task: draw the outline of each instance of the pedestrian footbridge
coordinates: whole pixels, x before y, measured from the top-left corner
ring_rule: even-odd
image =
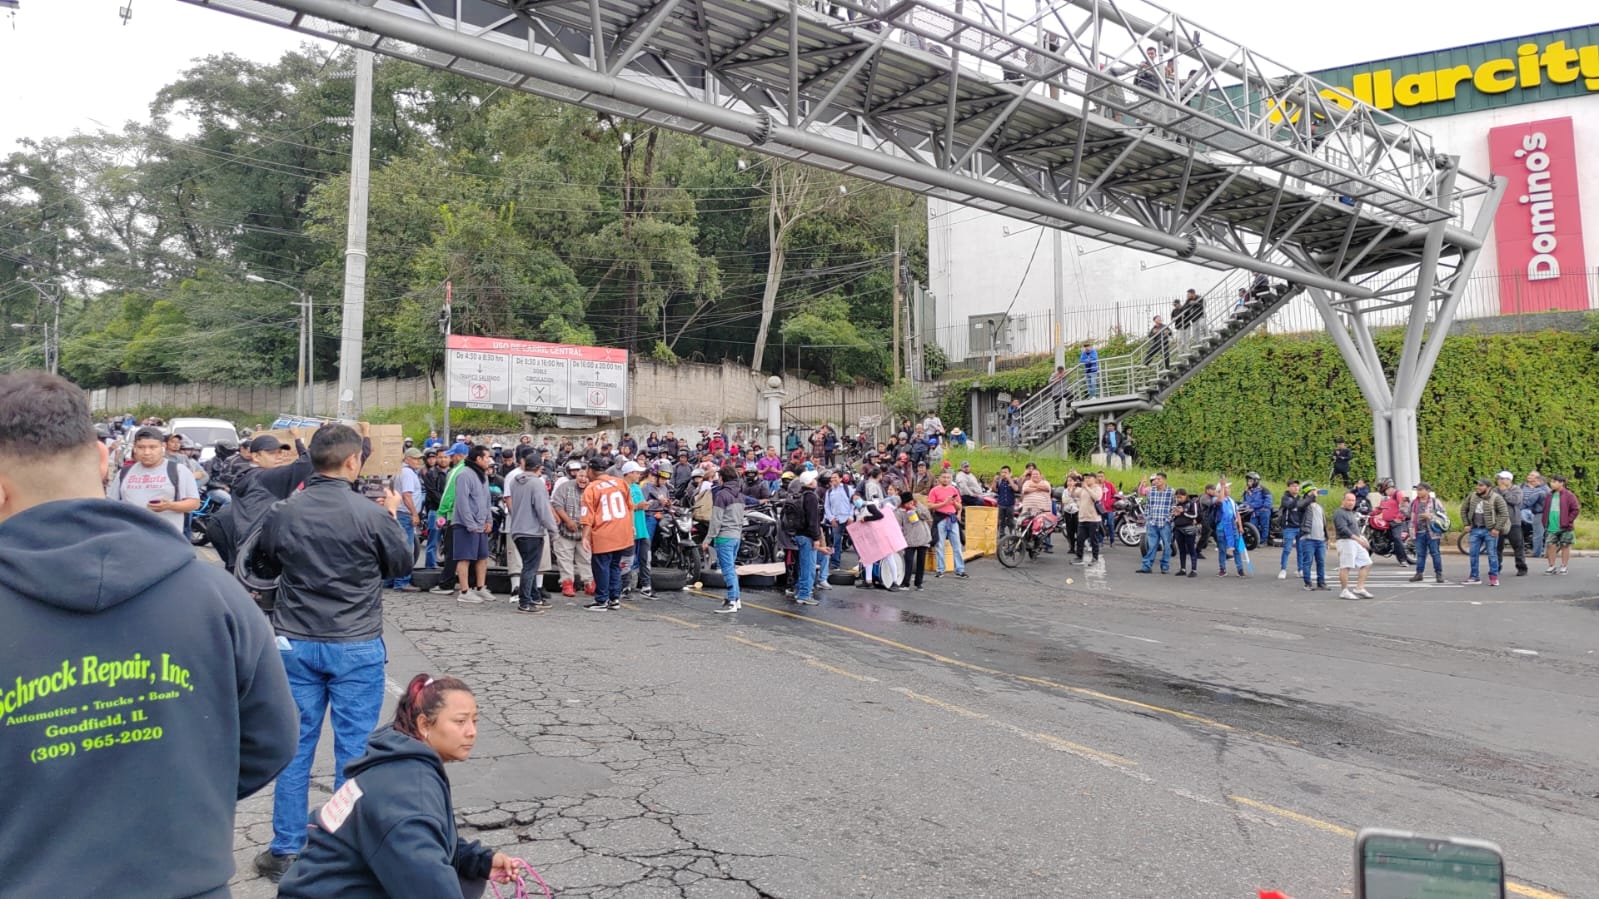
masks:
[[[1415,305],[1417,340],[1391,389],[1381,369],[1356,374],[1382,420],[1409,421],[1408,458],[1393,460],[1397,477],[1414,477],[1413,407],[1430,367],[1419,333],[1429,311],[1445,330],[1459,286],[1474,263],[1500,192],[1494,180],[1462,173],[1425,132],[1142,0],[839,0],[188,0],[192,2],[535,94],[1223,270],[1248,270],[1311,292],[1332,328],[1346,320],[1345,358],[1362,366],[1369,334],[1354,321],[1371,309]],[[1157,399],[1270,311],[1265,306],[1213,324],[1184,369],[1143,376],[1128,366],[1117,396]],[[1030,431],[1041,441],[1069,426],[1059,421]],[[1379,434],[1379,461],[1391,435]]]

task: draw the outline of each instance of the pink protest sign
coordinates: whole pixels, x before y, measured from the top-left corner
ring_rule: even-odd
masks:
[[[874,564],[885,558],[906,548],[904,535],[893,515],[889,513],[877,521],[855,521],[848,524],[847,528],[862,565]]]

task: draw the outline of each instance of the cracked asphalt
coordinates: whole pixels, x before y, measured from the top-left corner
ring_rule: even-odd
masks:
[[[1279,889],[1299,899],[1351,894],[1352,831],[1366,824],[1481,837],[1504,846],[1513,896],[1599,896],[1599,770],[1591,753],[1599,734],[1599,563],[1581,560],[1565,578],[1509,577],[1501,589],[1410,584],[1379,566],[1368,602],[1298,591],[1295,580],[1139,577],[1130,551],[1119,549],[1097,570],[1054,555],[1014,570],[974,561],[970,581],[928,578],[926,591],[895,593],[834,587],[816,608],[795,607],[777,591],[747,591],[738,616],[714,616],[718,591],[673,593],[599,614],[560,599],[548,614],[518,615],[509,602],[463,607],[443,596],[390,594],[385,615],[393,685],[420,671],[458,675],[476,688],[482,716],[474,759],[449,767],[462,834],[527,859],[561,897],[1253,896],[1256,889]],[[249,861],[270,839],[270,790],[239,804],[235,896],[273,896]],[[327,799],[332,766],[326,737],[312,783],[313,806]]]

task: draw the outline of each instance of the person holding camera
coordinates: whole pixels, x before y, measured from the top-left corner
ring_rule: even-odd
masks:
[[[321,427],[312,438],[308,456],[316,472],[301,491],[272,507],[263,519],[256,557],[281,572],[272,623],[299,717],[298,747],[293,759],[276,780],[273,809],[273,838],[268,849],[255,858],[256,870],[273,883],[279,881],[305,845],[310,771],[324,720],[332,705],[336,790],[343,784],[345,765],[359,755],[377,722],[384,698],[386,650],[382,638],[383,582],[409,575],[415,554],[396,518],[401,497],[387,488],[381,506],[352,489],[362,469],[363,439],[352,427],[336,424]]]

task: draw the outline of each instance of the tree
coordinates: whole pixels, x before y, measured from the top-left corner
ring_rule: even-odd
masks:
[[[769,166],[768,191],[766,206],[767,232],[769,253],[765,287],[762,295],[759,324],[755,338],[751,367],[757,370],[762,368],[767,340],[776,306],[777,294],[782,281],[787,254],[787,242],[791,231],[801,220],[833,205],[842,193],[834,188],[842,185],[833,177],[813,168],[786,161],[776,161]]]

